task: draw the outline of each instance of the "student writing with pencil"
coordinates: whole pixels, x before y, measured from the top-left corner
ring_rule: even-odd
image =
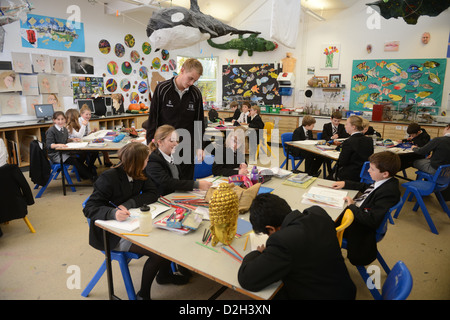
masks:
[[[245,133],[241,128],[228,132],[224,144],[218,143],[215,149],[215,157],[211,172],[216,176],[225,176],[227,177],[239,174],[240,175],[248,175],[248,166],[245,160],[245,149],[244,151]]]
[[[149,154],[149,150],[146,145],[136,142],[132,142],[121,148],[118,153],[119,164],[102,173],[94,184],[94,189],[83,210],[85,216],[90,219],[89,244],[99,250],[104,250],[102,230],[94,224],[96,220],[112,220],[125,221],[130,215],[129,209],[156,202],[158,198],[157,191],[153,183],[148,177],[145,172]],[[120,251],[127,251],[149,256],[143,267],[140,291],[137,298],[150,299],[151,285],[156,276],[157,283],[170,283],[183,284],[187,282],[186,277],[170,274],[170,262],[158,255],[142,248],[122,238],[112,235],[109,238],[111,250]]]

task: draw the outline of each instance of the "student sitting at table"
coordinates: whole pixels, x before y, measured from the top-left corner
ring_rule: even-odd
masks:
[[[158,127],[155,133],[154,138],[149,144],[150,152],[149,160],[146,169],[147,174],[156,186],[159,195],[162,196],[178,191],[192,191],[193,189],[208,190],[212,183],[204,180],[179,180],[180,173],[179,168],[174,162],[173,157],[173,153],[178,143],[178,135],[175,128],[170,125],[163,125]]]
[[[409,142],[418,147],[422,147],[426,145],[431,139],[429,135],[424,128],[420,128],[422,127],[417,123],[413,123],[409,124],[406,131],[408,135],[408,138],[402,140],[399,142],[405,143]]]
[[[367,136],[373,136],[380,137],[381,139],[381,134],[374,129],[370,124],[369,120],[363,118],[363,125],[364,129],[363,129],[362,133]]]
[[[372,154],[369,158],[370,166],[368,171],[374,183],[370,185],[365,183],[357,182],[349,180],[334,182],[332,186],[335,189],[346,189],[359,190],[362,194],[354,200],[349,197],[344,198],[348,202],[348,207],[354,213],[354,220],[350,226],[344,231],[344,237],[347,241],[347,249],[349,261],[354,265],[367,265],[376,259],[377,252],[376,235],[376,231],[389,209],[399,202],[401,196],[399,188],[399,181],[394,177],[400,168],[400,159],[398,155],[389,151],[385,151]],[[341,225],[342,214],[336,221],[336,226]]]
[[[244,289],[252,291],[259,291],[278,281],[282,281],[283,286],[274,298],[279,299],[336,300],[355,299],[356,289],[350,277],[339,246],[333,221],[324,209],[318,206],[313,206],[301,212],[297,210],[293,211],[285,200],[276,195],[265,193],[257,196],[253,201],[250,208],[250,221],[255,233],[261,233],[269,235],[265,245],[258,246],[258,248],[245,256],[238,272],[238,281]]]
[[[91,131],[90,127],[89,126],[89,121],[91,118],[92,113],[88,105],[84,104],[81,108],[80,111],[80,115],[79,120],[80,126],[82,126],[84,122],[86,127],[84,134],[84,136],[86,136],[91,133],[97,131],[97,127]],[[110,161],[109,154],[107,151],[102,151],[105,166],[108,167],[112,166],[112,162]]]
[[[295,157],[302,156],[305,160],[305,172],[309,175],[314,176],[318,176],[320,173],[320,168],[323,162],[323,158],[317,156],[313,153],[295,148],[292,152]],[[292,141],[313,140],[313,131],[316,121],[314,117],[307,115],[302,118],[302,125],[295,129],[293,133]]]
[[[72,139],[69,139],[69,135],[68,131],[66,127],[66,117],[62,111],[55,111],[52,117],[54,125],[49,128],[46,132],[46,141],[47,153],[50,160],[54,163],[59,164],[61,160],[59,151],[55,150],[57,148],[67,148],[66,142],[72,142]],[[82,179],[89,179],[94,180],[96,177],[96,173],[91,171],[88,167],[84,165],[83,161],[76,157],[66,153],[62,153],[63,163],[75,166],[79,174]]]
[[[363,135],[363,118],[359,116],[353,115],[346,120],[345,128],[350,137],[342,143],[340,153],[336,167],[336,180],[347,180],[360,181],[360,173],[364,163],[374,151],[373,140],[369,137]]]
[[[248,167],[245,161],[244,147],[245,135],[242,129],[237,129],[231,131],[228,133],[224,144],[217,144],[215,151],[215,157],[212,169],[213,176],[223,176],[227,177],[239,174],[240,175],[248,175]]]
[[[103,230],[95,225],[95,220],[112,220],[123,221],[130,217],[130,209],[153,203],[158,200],[157,191],[152,181],[148,177],[145,171],[149,155],[149,148],[142,143],[132,142],[121,148],[118,153],[119,164],[102,173],[94,184],[93,192],[87,201],[83,210],[85,216],[90,219],[89,244],[99,250],[104,250]],[[170,272],[170,261],[123,238],[113,235],[109,235],[109,242],[111,250],[137,253],[149,257],[143,267],[140,291],[137,293],[138,299],[150,300],[151,286],[155,276],[158,283],[165,283],[184,284],[188,281],[187,277],[175,275]]]
[[[232,117],[228,117],[224,119],[224,121],[229,122],[235,121],[239,119],[241,112],[240,107],[238,102],[234,101],[232,102],[231,102],[229,106],[232,112],[234,112]]]
[[[336,111],[332,113],[331,118],[331,122],[323,125],[322,135],[322,139],[327,141],[336,139],[341,138],[346,138],[350,135],[346,132],[344,124],[341,124],[340,122],[342,118],[342,114],[340,111]]]
[[[430,174],[434,174],[438,168],[442,165],[450,164],[450,123],[444,128],[442,137],[437,137],[432,140],[422,147],[413,147],[414,153],[422,156],[426,156],[431,153],[431,156],[426,158],[414,161],[413,166],[419,170]]]
[[[249,101],[243,101],[242,103],[241,112],[239,118],[236,120],[232,120],[233,125],[238,126],[242,124],[246,124],[248,123],[249,111],[251,107],[251,105]]]

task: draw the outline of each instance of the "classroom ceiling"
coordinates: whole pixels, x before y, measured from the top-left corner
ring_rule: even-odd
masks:
[[[210,15],[223,22],[228,23],[241,12],[249,6],[265,3],[268,0],[198,0],[198,4],[202,13]],[[115,1],[109,1],[108,5],[110,14],[115,14],[117,11],[123,14],[131,14],[134,12],[146,12],[151,13],[159,8],[164,8],[172,6],[180,6],[190,8],[190,0],[117,0]],[[360,0],[301,0],[302,6],[311,10],[320,15],[325,11],[330,10],[343,10],[350,7]]]

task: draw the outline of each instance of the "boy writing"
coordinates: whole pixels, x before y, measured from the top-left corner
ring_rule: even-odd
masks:
[[[315,206],[306,209],[303,213],[297,210],[292,211],[290,207],[285,200],[275,195],[266,193],[256,196],[250,208],[250,219],[255,233],[263,233],[269,235],[265,246],[259,246],[257,250],[251,252],[245,256],[238,273],[238,281],[243,288],[253,291],[258,291],[279,280],[283,281],[283,288],[276,294],[275,299],[354,299],[356,291],[354,284],[350,278],[341,253],[333,221],[321,207]]]
[[[349,137],[349,134],[346,132],[344,124],[341,124],[340,122],[342,118],[342,113],[339,111],[335,111],[331,116],[331,122],[323,125],[322,135],[322,139],[328,141],[332,139],[345,138]]]
[[[332,186],[335,190],[343,188],[348,189],[358,190],[363,193],[359,198],[353,199],[346,197],[349,209],[351,209],[354,215],[354,221],[344,232],[344,236],[347,240],[347,248],[349,261],[355,265],[367,265],[376,259],[377,250],[376,241],[376,231],[388,210],[400,201],[400,193],[398,180],[393,176],[399,171],[400,165],[400,159],[398,155],[389,151],[374,153],[369,157],[370,167],[368,171],[374,183],[370,185],[363,183],[348,180],[335,182]],[[342,215],[337,219],[336,224],[340,226]]]

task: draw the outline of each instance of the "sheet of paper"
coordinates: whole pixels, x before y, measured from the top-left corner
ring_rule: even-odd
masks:
[[[317,140],[302,140],[300,141],[292,141],[292,143],[302,145],[313,145],[317,144]]]
[[[327,188],[317,187],[311,187],[308,192],[303,195],[302,203],[329,207],[334,208],[339,208],[343,209],[345,204],[344,198],[348,195],[348,191],[339,190],[335,190]]]
[[[110,130],[98,130],[98,131],[90,133],[90,134],[84,137],[83,136],[83,140],[92,140],[102,138],[104,138]]]
[[[72,142],[65,144],[70,148],[82,148],[87,147],[88,143],[89,142]]]
[[[256,234],[254,232],[250,233],[250,235],[251,251],[257,250],[257,247],[261,245],[265,245],[268,238],[268,235],[264,234]]]

